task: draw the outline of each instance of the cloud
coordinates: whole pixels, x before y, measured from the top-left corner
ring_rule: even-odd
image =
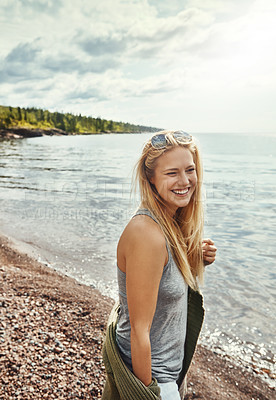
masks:
[[[15,83],[24,80],[30,80],[43,77],[43,74],[37,69],[33,67],[37,59],[40,51],[37,39],[32,43],[20,43],[14,48],[10,52],[5,58],[0,61],[0,82],[11,82]]]
[[[111,54],[115,55],[117,53],[122,53],[126,49],[127,45],[127,40],[126,36],[124,37],[95,37],[94,38],[89,35],[86,38],[78,40],[78,42],[83,50],[90,55],[95,57],[100,56],[107,54]]]
[[[179,80],[179,71],[174,70],[174,71],[153,77],[147,77],[138,80],[127,78],[120,72],[116,71],[107,71],[103,76],[99,76],[91,74],[87,76],[88,78],[86,82],[80,83],[76,80],[71,85],[72,90],[65,94],[67,99],[71,99],[79,97],[82,99],[87,99],[96,98],[100,101],[103,101],[113,99],[149,97],[156,94],[173,92],[176,91],[183,82],[184,76]]]
[[[116,68],[119,64],[118,60],[115,59],[109,56],[103,57],[93,57],[88,61],[82,60],[68,54],[60,54],[62,55],[44,57],[40,64],[40,68],[56,74],[61,73],[76,73],[80,75],[91,73],[102,74],[107,70]]]
[[[236,0],[225,2],[218,0],[174,0],[165,3],[155,0],[106,0],[102,2],[94,0],[81,0],[77,2],[61,0],[3,0],[0,5],[0,35],[3,39],[0,51],[0,102],[11,102],[16,105],[28,104],[53,108],[80,107],[77,112],[100,104],[105,107],[129,107],[132,99],[136,106],[142,98],[162,109],[161,101],[179,103],[193,94],[195,110],[201,104],[207,93],[220,103],[227,96],[234,96],[234,92],[241,93],[245,90],[256,93],[269,87],[275,88],[275,57],[274,46],[276,35],[274,20],[275,2],[271,0],[262,1]],[[268,93],[271,99],[272,88]],[[146,108],[145,115],[150,111]]]
[[[66,100],[68,100],[68,101],[77,99],[80,100],[88,100],[95,99],[98,101],[104,101],[108,99],[102,92],[102,91],[97,88],[91,88],[93,89],[75,90],[71,91],[70,93],[66,95]]]
[[[120,64],[118,59],[109,54],[90,57],[85,59],[80,54],[71,54],[68,52],[59,52],[52,50],[52,45],[45,45],[42,39],[35,39],[33,42],[21,43],[11,50],[5,58],[0,61],[0,82],[14,83],[27,80],[44,79],[51,77],[53,73],[58,75],[76,73],[80,75],[84,75],[88,73],[92,73],[101,74],[110,69],[117,68]]]
[[[63,2],[62,0],[21,0],[17,1],[20,3],[21,8],[25,10],[28,9],[33,13],[33,12],[40,13],[45,13],[52,14],[53,12],[58,13],[56,12],[62,8]]]
[[[40,13],[51,15],[54,13],[56,15],[61,9],[63,5],[63,0],[1,0],[1,8],[4,13],[10,17],[21,17],[23,13],[24,17],[36,14],[42,14]]]
[[[20,43],[10,52],[6,58],[6,62],[11,63],[19,62],[22,63],[30,62],[34,60],[39,52],[39,48],[34,44],[36,43],[29,44],[31,43]]]
[[[178,51],[184,51],[191,48],[191,44],[198,42],[202,43],[203,39],[209,34],[206,27],[212,23],[213,17],[207,13],[197,9],[191,9],[182,11],[176,15],[165,18],[158,18],[154,15],[150,17],[133,20],[133,24],[129,24],[120,26],[119,30],[114,30],[110,25],[107,30],[100,26],[96,33],[85,30],[80,30],[73,40],[86,55],[97,57],[105,55],[116,57],[124,65],[135,60],[163,58],[173,52]]]

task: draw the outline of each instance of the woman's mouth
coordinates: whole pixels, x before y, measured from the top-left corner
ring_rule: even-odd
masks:
[[[173,193],[177,195],[182,196],[187,194],[190,188],[186,188],[181,190],[174,189],[176,190],[172,190]]]

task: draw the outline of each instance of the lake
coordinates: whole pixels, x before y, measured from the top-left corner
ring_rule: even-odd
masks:
[[[35,256],[58,270],[100,290],[111,297],[117,297],[116,276],[116,246],[122,230],[139,204],[138,194],[130,196],[132,168],[140,153],[144,143],[152,134],[114,134],[64,137],[60,136],[0,141],[0,215],[1,231],[21,242],[27,243]],[[276,309],[275,305],[276,261],[276,136],[268,135],[208,134],[195,134],[200,143],[204,164],[204,202],[206,213],[205,236],[213,239],[218,249],[217,261],[206,269],[204,292],[206,315],[201,341],[217,352],[229,355],[244,364],[272,370],[276,345],[275,341]]]

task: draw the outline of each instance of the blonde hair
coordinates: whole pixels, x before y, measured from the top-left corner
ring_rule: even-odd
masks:
[[[188,285],[195,290],[198,290],[198,283],[203,283],[203,275],[204,269],[202,247],[203,224],[204,222],[202,196],[202,182],[203,174],[201,158],[198,147],[193,139],[190,143],[182,143],[173,136],[174,131],[162,131],[157,134],[165,134],[167,141],[166,147],[159,149],[154,148],[151,143],[151,138],[146,142],[141,155],[135,166],[133,173],[133,189],[136,190],[138,183],[140,189],[141,207],[146,208],[151,212],[158,222],[170,247],[173,257],[185,280]],[[154,186],[150,181],[154,174],[158,158],[166,152],[178,146],[184,147],[191,152],[195,166],[198,181],[194,192],[188,205],[182,208],[178,208],[173,220],[166,211],[166,204],[160,196]]]

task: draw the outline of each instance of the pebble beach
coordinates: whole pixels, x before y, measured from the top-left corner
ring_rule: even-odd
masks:
[[[61,274],[31,258],[23,252],[16,249],[9,238],[0,235],[0,371],[0,400],[33,399],[100,399],[105,380],[105,373],[101,352],[107,319],[114,300],[100,294],[97,290],[82,284],[71,278]],[[247,400],[271,400],[276,398],[275,389],[269,386],[255,373],[238,366],[229,358],[212,352],[201,344],[198,347],[188,374],[188,392],[185,399],[222,400],[226,399]]]

